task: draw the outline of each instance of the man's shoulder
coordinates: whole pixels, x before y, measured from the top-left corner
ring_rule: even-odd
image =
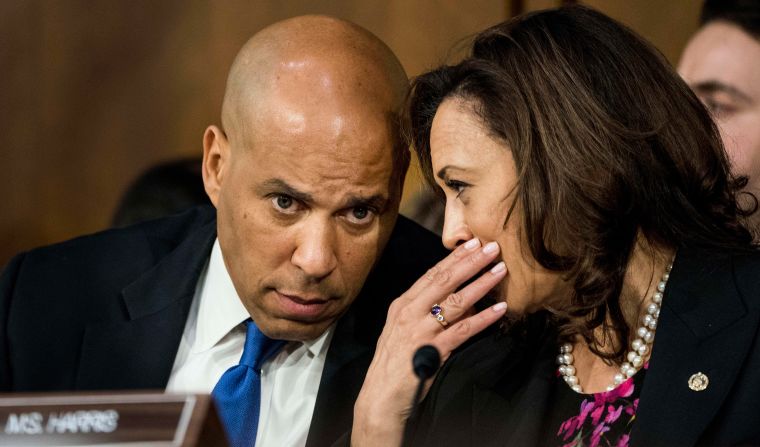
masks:
[[[55,284],[64,284],[81,279],[96,282],[100,280],[115,280],[119,277],[129,278],[150,267],[175,248],[192,233],[215,221],[215,212],[207,207],[199,207],[180,214],[119,229],[111,229],[46,246],[33,249],[14,258],[7,270],[15,270],[21,276],[15,280],[38,284],[41,287],[55,287]]]
[[[407,290],[412,284],[430,268],[445,257],[448,253],[438,236],[409,219],[400,215],[390,239],[368,282],[376,288],[378,283],[382,283],[382,288],[387,295],[395,297]]]
[[[420,267],[427,269],[445,257],[449,253],[442,244],[440,237],[403,215],[399,215],[397,222],[390,239],[383,254],[383,260],[391,262],[400,269],[409,268],[416,270]]]

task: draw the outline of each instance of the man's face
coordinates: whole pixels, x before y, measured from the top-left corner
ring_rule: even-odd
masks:
[[[760,42],[736,26],[723,22],[712,22],[703,27],[692,38],[684,51],[678,67],[679,72],[712,114],[719,128],[723,142],[732,163],[732,168],[735,173],[749,176],[749,189],[753,192],[760,192]]]
[[[222,158],[219,192],[214,202],[218,210],[218,235],[226,266],[241,300],[261,330],[270,337],[287,340],[307,340],[316,338],[343,314],[358,294],[371,268],[380,255],[397,217],[399,187],[392,184],[392,134],[388,117],[365,104],[350,104],[340,100],[312,100],[305,91],[275,90],[243,124],[246,129],[241,135],[217,138],[216,144],[229,146]]]

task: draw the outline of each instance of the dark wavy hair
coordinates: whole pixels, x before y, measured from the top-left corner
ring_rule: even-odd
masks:
[[[619,299],[628,263],[639,237],[643,237],[648,247],[674,249],[682,245],[753,250],[752,236],[742,221],[755,210],[743,210],[735,198],[748,179],[732,177],[717,129],[701,103],[652,46],[621,24],[587,7],[572,6],[526,14],[492,27],[475,36],[470,56],[457,65],[440,67],[414,79],[408,103],[407,132],[428,182],[434,185],[429,144],[432,120],[440,104],[447,98],[461,98],[482,121],[486,129],[509,148],[514,159],[518,177],[515,200],[506,220],[518,203],[522,213],[522,236],[536,261],[545,268],[563,273],[573,285],[573,295],[567,308],[553,310],[562,340],[580,334],[598,356],[621,363],[630,330],[625,321]],[[597,339],[593,331],[600,326],[620,337],[611,350],[601,351],[606,341]]]

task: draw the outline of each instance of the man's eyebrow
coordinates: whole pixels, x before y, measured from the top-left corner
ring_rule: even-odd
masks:
[[[286,195],[292,197],[297,200],[304,203],[313,203],[313,197],[309,194],[298,190],[283,180],[278,178],[271,178],[261,183],[261,185],[257,188],[259,193],[266,194],[274,192]]]
[[[311,194],[297,190],[297,189],[283,180],[278,178],[272,178],[262,182],[257,189],[260,194],[267,194],[276,193],[289,196],[303,203],[310,204],[314,203],[314,199]],[[345,200],[344,208],[363,207],[370,207],[379,210],[384,210],[388,202],[388,197],[381,194],[376,194],[371,196],[351,195]]]
[[[370,207],[380,211],[384,210],[387,205],[388,201],[387,197],[381,194],[377,194],[367,197],[356,195],[350,195],[346,201],[345,208],[366,207]]]
[[[695,92],[704,94],[717,93],[725,93],[737,99],[747,103],[751,103],[753,102],[751,97],[736,87],[716,80],[711,80],[709,81],[699,82],[692,85],[692,88]]]

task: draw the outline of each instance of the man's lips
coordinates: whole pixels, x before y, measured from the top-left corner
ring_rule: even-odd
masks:
[[[330,300],[317,296],[304,296],[289,292],[282,292],[275,289],[275,294],[280,308],[286,316],[298,319],[312,319],[322,314],[329,305]]]

